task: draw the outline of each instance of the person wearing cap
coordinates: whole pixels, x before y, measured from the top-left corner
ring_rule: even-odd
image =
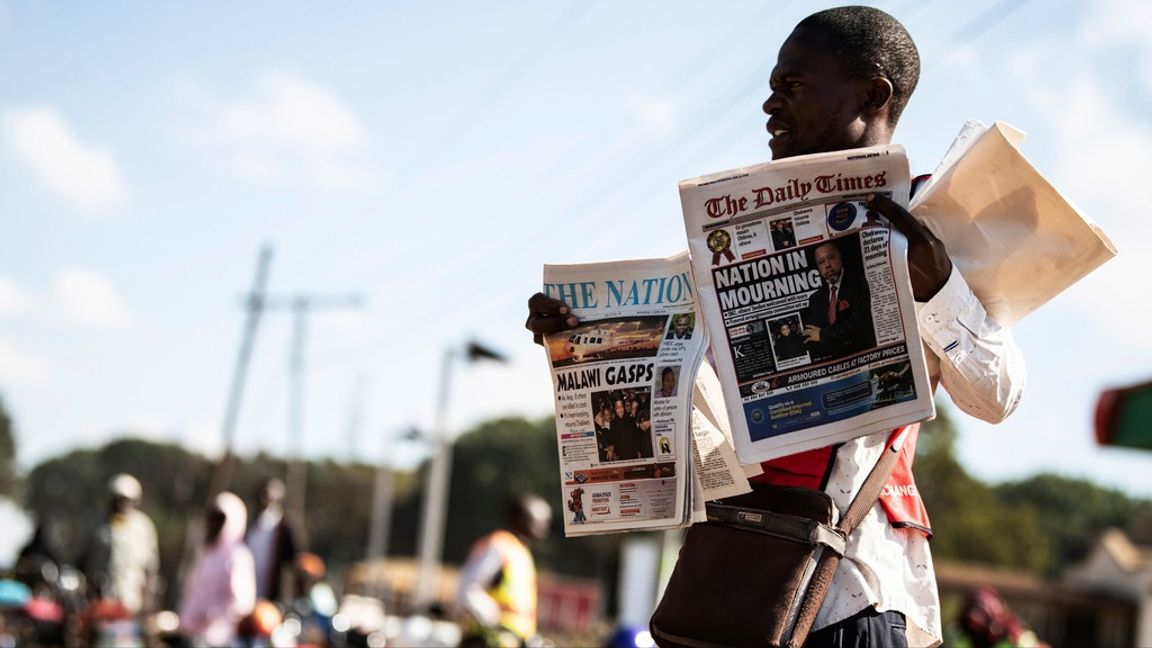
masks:
[[[97,527],[85,553],[84,570],[90,585],[90,595],[119,603],[128,614],[136,615],[152,610],[159,563],[159,555],[156,531],[152,520],[138,508],[142,494],[142,488],[138,480],[131,475],[120,473],[109,481],[109,512],[107,518]]]
[[[198,645],[219,646],[236,645],[241,622],[251,615],[256,605],[256,577],[252,554],[243,541],[247,518],[247,510],[242,500],[232,492],[223,492],[215,497],[207,513],[204,545],[190,573],[179,610],[180,630]]]

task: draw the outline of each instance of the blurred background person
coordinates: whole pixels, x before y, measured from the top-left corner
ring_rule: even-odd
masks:
[[[298,554],[302,550],[300,534],[293,521],[286,517],[284,503],[285,485],[280,479],[272,478],[262,483],[256,492],[257,510],[247,531],[245,541],[252,554],[255,566],[257,598],[278,602],[287,602],[302,592],[298,592],[300,575],[296,567]]]
[[[504,527],[478,539],[473,545],[461,570],[457,593],[458,603],[469,618],[461,643],[461,647],[504,646],[512,647],[528,645],[536,636],[537,574],[530,546],[547,536],[551,522],[551,508],[542,498],[529,494],[522,494],[513,498],[506,507]]]
[[[38,520],[31,538],[19,551],[13,570],[16,580],[24,583],[34,590],[50,578],[54,579],[58,576],[60,563],[58,554],[50,539],[48,524],[45,520]]]
[[[958,648],[1047,648],[1048,644],[1041,641],[1035,633],[1024,625],[1001,598],[998,592],[992,587],[979,587],[970,591],[956,621],[948,630],[945,640],[946,645]]]
[[[246,507],[238,496],[229,492],[221,492],[214,500],[207,514],[204,546],[189,575],[179,612],[180,630],[196,645],[223,646],[234,645],[237,641],[237,633],[240,622],[254,610],[256,601],[256,581],[252,554],[243,541],[247,517]]]
[[[83,568],[90,585],[89,595],[109,603],[117,603],[127,615],[136,616],[153,610],[159,566],[159,555],[156,531],[152,520],[138,508],[142,495],[142,488],[138,480],[129,474],[122,473],[114,476],[109,483],[109,512],[107,518],[98,525],[84,553]]]

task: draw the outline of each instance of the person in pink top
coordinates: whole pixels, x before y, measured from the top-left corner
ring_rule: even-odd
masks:
[[[234,493],[224,492],[217,495],[207,515],[205,544],[190,574],[179,611],[180,629],[196,643],[212,646],[225,646],[236,644],[238,623],[253,611],[256,600],[256,583],[254,563],[251,552],[243,541],[247,519],[247,510],[242,500]]]

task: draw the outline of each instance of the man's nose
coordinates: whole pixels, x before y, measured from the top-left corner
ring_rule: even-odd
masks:
[[[771,116],[775,111],[780,109],[780,100],[778,95],[776,92],[772,92],[762,105],[762,109],[765,114]]]

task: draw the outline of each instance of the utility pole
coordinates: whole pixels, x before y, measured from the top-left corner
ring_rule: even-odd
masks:
[[[438,391],[434,435],[435,449],[427,472],[424,486],[419,547],[419,570],[413,599],[418,607],[434,603],[438,597],[440,563],[442,559],[444,530],[446,523],[453,445],[453,441],[448,426],[449,401],[453,361],[460,357],[469,363],[486,360],[504,363],[508,361],[502,354],[473,341],[469,341],[462,354],[453,347],[446,348],[442,363]]]
[[[386,559],[391,526],[393,489],[393,475],[391,458],[396,440],[396,433],[389,431],[383,435],[381,456],[377,463],[373,494],[369,532],[365,556],[368,561]],[[416,433],[415,428],[408,433]]]
[[[362,456],[358,449],[361,433],[365,393],[367,389],[367,378],[361,373],[356,376],[349,407],[349,412],[345,430],[347,435],[346,460],[354,464]]]
[[[214,472],[207,497],[211,498],[226,487],[230,480],[232,468],[236,426],[239,415],[249,365],[262,313],[265,307],[265,292],[274,249],[266,243],[260,250],[255,276],[251,290],[244,301],[247,315],[226,404],[221,430],[224,449],[222,457]]]
[[[233,451],[235,440],[235,432],[241,406],[248,369],[262,313],[265,307],[265,294],[273,253],[272,245],[264,244],[259,251],[257,266],[251,290],[246,297],[244,303],[247,314],[226,403],[221,429],[223,453],[213,471],[204,505],[206,510],[216,495],[228,486],[235,461]],[[193,511],[186,531],[184,548],[178,572],[178,579],[182,582],[191,565],[197,547],[200,543],[204,520],[203,509],[197,510],[194,504],[188,501],[189,508]]]
[[[290,310],[293,316],[293,330],[290,349],[288,432],[289,437],[286,481],[287,505],[293,510],[300,520],[304,520],[306,491],[307,465],[303,455],[303,422],[305,375],[305,349],[308,318],[312,311],[358,309],[362,307],[363,298],[357,295],[321,295],[300,294],[288,297],[268,297],[265,301],[265,310]]]

